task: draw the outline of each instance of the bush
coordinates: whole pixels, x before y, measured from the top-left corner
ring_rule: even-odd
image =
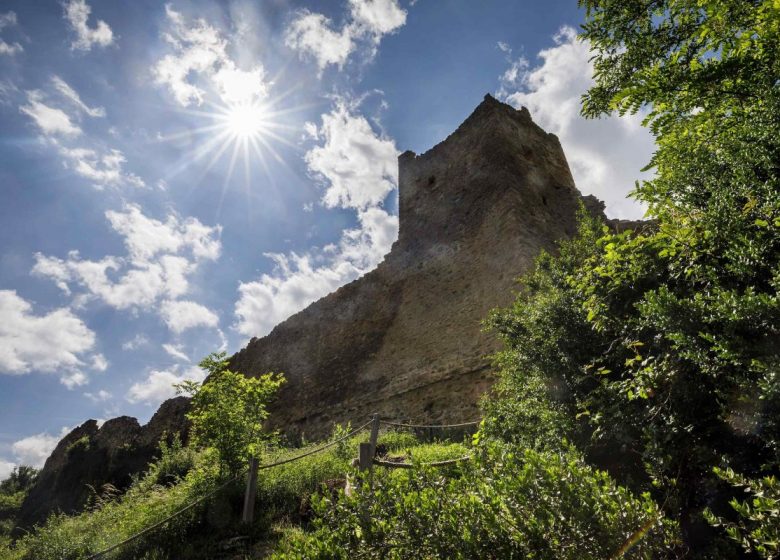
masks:
[[[591,469],[573,452],[561,454],[528,450],[515,452],[510,446],[493,444],[482,449],[485,454],[463,468],[463,477],[447,477],[431,469],[419,469],[404,478],[376,472],[373,492],[365,482],[353,497],[341,495],[335,500],[324,497],[317,502],[316,530],[308,536],[294,531],[280,544],[273,558],[279,560],[296,558],[319,559],[350,558],[400,560],[404,559],[549,558],[578,560],[607,558],[622,550],[625,558],[661,558],[669,555],[677,540],[676,530],[647,495],[636,497],[617,485],[604,473]]]
[[[187,418],[191,421],[190,433],[194,443],[215,448],[219,452],[221,469],[225,473],[235,475],[245,467],[249,457],[259,455],[267,443],[273,440],[273,435],[263,432],[263,424],[268,416],[266,407],[284,381],[282,376],[269,373],[256,378],[248,377],[228,370],[224,352],[211,354],[200,362],[200,366],[208,373],[208,383],[201,384],[191,381],[186,381],[177,387],[178,391],[190,394],[192,398]]]

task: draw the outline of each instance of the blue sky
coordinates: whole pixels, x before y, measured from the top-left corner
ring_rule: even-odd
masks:
[[[104,419],[127,413],[145,423],[161,401],[173,394],[171,383],[201,376],[195,364],[212,350],[234,351],[326,293],[374,268],[397,236],[397,154],[409,148],[420,153],[446,137],[489,92],[516,106],[527,105],[537,123],[560,136],[579,188],[605,200],[611,216],[639,217],[643,209],[625,198],[652,153],[652,141],[635,116],[586,122],[578,116],[578,102],[590,79],[589,48],[574,37],[583,15],[574,1],[424,0],[248,1],[5,0],[0,11],[0,309],[0,479],[20,461],[40,466],[62,432],[90,418]]]

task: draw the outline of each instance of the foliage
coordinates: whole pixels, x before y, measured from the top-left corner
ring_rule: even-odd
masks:
[[[731,469],[716,469],[716,474],[733,486],[743,488],[745,492],[751,495],[751,500],[741,501],[735,498],[729,503],[740,516],[738,524],[717,516],[710,511],[706,512],[709,521],[714,525],[723,526],[730,537],[741,544],[746,551],[754,551],[764,558],[772,560],[780,557],[780,484],[777,478],[770,476],[755,480],[750,480],[736,473]]]
[[[0,549],[0,557],[30,560],[72,560],[81,559],[118,542],[157,522],[214,488],[221,480],[215,453],[208,451],[199,454],[196,464],[179,483],[172,486],[160,486],[156,482],[161,469],[159,463],[152,466],[147,474],[139,479],[122,495],[104,494],[97,499],[94,507],[78,515],[53,514],[44,524],[19,540],[13,548]],[[169,522],[164,529],[142,538],[112,554],[109,558],[125,559],[140,558],[146,550],[153,547],[162,551],[174,549],[183,551],[187,549],[184,537],[193,527],[202,522],[209,506],[204,504]]]
[[[365,482],[354,496],[335,499],[324,497],[316,505],[319,515],[314,532],[307,536],[294,532],[279,547],[273,558],[363,558],[401,559],[442,558],[517,558],[522,557],[575,559],[608,558],[641,532],[642,537],[626,551],[625,558],[661,558],[676,537],[673,524],[663,519],[657,508],[647,496],[638,498],[613,483],[606,474],[589,468],[574,453],[560,454],[551,452],[519,451],[505,445],[484,447],[485,457],[477,458],[476,465],[464,467],[463,477],[449,477],[433,470],[420,469],[405,477],[376,474],[373,492]]]
[[[214,447],[220,454],[222,472],[236,474],[244,467],[249,456],[259,455],[265,445],[273,436],[263,431],[263,423],[268,417],[266,406],[285,380],[282,376],[269,373],[256,378],[247,377],[227,369],[228,365],[224,352],[211,354],[198,364],[209,374],[208,381],[202,385],[188,380],[178,386],[179,391],[190,394],[192,398],[190,412],[186,415],[191,422],[191,437],[199,444]]]
[[[704,506],[721,504],[730,496],[712,468],[725,463],[752,478],[780,473],[780,356],[776,348],[780,337],[780,181],[778,177],[780,104],[780,4],[769,0],[581,0],[588,14],[583,33],[594,49],[595,84],[583,98],[583,114],[593,117],[612,112],[642,112],[656,137],[657,150],[649,166],[655,168],[656,178],[638,185],[634,196],[647,204],[652,222],[634,231],[599,230],[586,220],[578,238],[562,245],[559,258],[541,257],[534,272],[524,280],[514,306],[493,315],[491,322],[505,341],[507,350],[500,358],[505,376],[495,411],[520,410],[515,419],[524,421],[547,397],[541,391],[529,392],[528,381],[586,424],[575,424],[572,438],[581,444],[589,431],[593,441],[587,452],[638,488],[651,481],[666,510],[681,519],[690,544],[698,537],[712,541],[698,526]],[[509,424],[500,435],[511,439],[524,428]],[[772,518],[744,519],[769,531]]]
[[[0,482],[0,494],[7,495],[11,495],[28,491],[36,482],[39,474],[39,470],[27,465],[17,465],[12,471],[8,478]]]
[[[170,485],[178,483],[196,464],[197,453],[194,448],[184,446],[179,435],[175,433],[169,444],[164,433],[159,443],[159,458],[150,465],[146,477],[158,485]]]

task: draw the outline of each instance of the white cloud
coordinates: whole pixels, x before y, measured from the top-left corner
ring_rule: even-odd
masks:
[[[54,108],[47,105],[42,102],[42,95],[40,91],[34,90],[27,92],[27,104],[19,107],[20,111],[32,118],[34,122],[45,136],[59,135],[68,136],[79,136],[82,132],[78,125],[74,124],[69,115],[60,109]]]
[[[554,38],[555,46],[540,52],[541,65],[529,69],[521,65],[515,74],[512,67],[502,77],[498,96],[516,107],[526,106],[536,122],[546,130],[556,134],[561,141],[578,188],[585,194],[592,194],[605,201],[609,216],[625,218],[640,218],[645,210],[636,202],[625,197],[633,189],[635,180],[651,176],[640,171],[650,160],[654,147],[652,135],[641,125],[642,114],[587,120],[580,116],[580,96],[593,84],[590,44],[578,40],[574,29],[565,26]]]
[[[116,149],[110,149],[100,154],[93,149],[60,147],[60,153],[65,157],[66,167],[71,168],[74,172],[91,181],[94,187],[99,190],[109,186],[118,186],[127,185],[132,187],[141,188],[146,186],[144,181],[134,173],[129,173],[124,170],[124,165],[127,161],[122,152]]]
[[[258,65],[248,70],[241,70],[227,53],[228,43],[219,30],[202,19],[198,19],[191,24],[187,23],[181,13],[175,11],[171,6],[167,4],[166,11],[171,30],[162,36],[170,44],[174,52],[163,57],[153,68],[153,74],[157,83],[168,87],[176,100],[182,106],[201,105],[207,92],[202,88],[209,84],[225,103],[234,104],[249,104],[265,97],[268,92],[268,84],[265,80],[265,72],[262,65]]]
[[[109,363],[105,357],[101,354],[95,354],[92,359],[91,369],[101,372],[105,371],[108,367]]]
[[[137,403],[141,402],[152,405],[157,405],[163,401],[176,395],[174,384],[179,384],[186,380],[201,382],[206,378],[203,370],[195,366],[189,367],[180,373],[178,365],[168,370],[151,370],[145,379],[132,385],[126,396],[127,400],[132,403]]]
[[[131,351],[137,349],[150,343],[149,339],[145,336],[141,334],[136,334],[134,338],[123,343],[121,348],[126,351]]]
[[[344,101],[338,101],[335,109],[322,117],[322,124],[317,131],[317,138],[324,138],[324,143],[308,151],[305,158],[311,172],[323,180],[328,186],[322,200],[329,207],[347,207],[361,209],[381,203],[397,183],[397,150],[393,141],[375,134],[365,117],[353,114]]]
[[[184,351],[182,345],[164,344],[162,346],[165,351],[172,357],[178,360],[186,362],[190,362],[191,361],[189,357]]]
[[[90,50],[94,44],[103,47],[112,44],[114,37],[112,30],[104,20],[98,20],[95,28],[90,28],[88,22],[89,16],[91,12],[91,7],[87,4],[85,0],[69,0],[64,6],[64,17],[69,24],[72,30],[76,34],[76,38],[71,45],[71,49],[76,50]]]
[[[82,372],[78,371],[74,371],[69,373],[65,374],[60,377],[60,382],[64,385],[70,390],[73,390],[74,388],[88,384],[89,380],[87,376]]]
[[[333,290],[371,270],[381,261],[397,237],[398,217],[387,213],[380,205],[397,183],[397,151],[393,141],[374,133],[365,117],[354,114],[343,101],[337,101],[334,110],[322,116],[322,126],[316,131],[310,126],[310,136],[322,142],[307,153],[306,158],[310,171],[321,178],[326,187],[323,199],[326,205],[356,209],[359,227],[343,231],[338,243],[301,254],[268,253],[264,256],[273,260],[275,267],[272,273],[263,275],[256,281],[239,283],[239,300],[235,304],[236,330],[248,336],[264,336],[277,324]]]
[[[329,65],[335,65],[342,68],[355,47],[350,30],[346,27],[338,31],[334,30],[330,19],[321,14],[313,13],[305,9],[300,12],[287,28],[285,34],[285,44],[299,53],[302,58],[313,58],[321,71]]]
[[[111,399],[113,395],[109,392],[105,390],[100,390],[96,393],[92,393],[88,392],[84,393],[84,396],[96,403],[105,402]]]
[[[10,43],[10,44],[1,39],[0,40],[0,55],[12,56],[19,53],[23,52],[23,47],[18,42]],[[17,26],[17,17],[15,12],[11,11],[0,15],[0,30],[6,27]]]
[[[12,452],[16,460],[18,465],[29,465],[37,468],[41,468],[56,446],[61,439],[70,432],[70,428],[64,426],[59,435],[51,435],[47,433],[41,433],[21,439],[12,444]]]
[[[56,90],[78,108],[89,116],[92,117],[105,117],[105,109],[102,107],[98,107],[92,108],[83,102],[77,92],[59,76],[54,75],[52,78],[52,82]]]
[[[370,34],[378,42],[382,35],[394,32],[406,23],[407,12],[401,8],[396,0],[349,0],[350,10],[354,26],[360,27],[362,32]]]
[[[167,300],[162,303],[160,310],[161,316],[170,330],[178,334],[188,329],[201,326],[210,327],[217,327],[219,323],[219,319],[217,315],[206,307],[195,302],[183,300]]]
[[[315,59],[321,74],[328,65],[334,65],[342,69],[352,53],[362,48],[368,60],[375,56],[377,47],[383,36],[395,32],[406,23],[407,12],[401,8],[397,0],[349,0],[349,17],[341,28],[337,29],[331,20],[322,14],[312,12],[306,9],[300,10],[285,29],[285,44],[297,52],[302,59]]]
[[[36,253],[32,274],[53,280],[66,295],[73,295],[75,305],[83,305],[91,300],[98,300],[116,309],[145,310],[158,312],[173,331],[178,332],[199,325],[216,326],[218,319],[212,312],[196,303],[188,301],[173,301],[190,291],[190,278],[204,260],[217,260],[221,251],[220,226],[209,227],[194,218],[183,219],[170,213],[163,222],[144,215],[139,206],[127,203],[122,211],[106,211],[106,217],[113,229],[122,236],[127,252],[126,256],[106,256],[99,260],[83,260],[77,251],[71,251],[65,259]],[[122,344],[124,349],[134,349],[149,341],[144,336]],[[95,370],[102,363],[94,362]]]
[[[6,480],[12,473],[14,468],[17,466],[16,463],[0,459],[0,481]]]
[[[17,295],[16,291],[0,290],[0,373],[22,374],[35,370],[47,372],[66,370],[72,374],[79,367],[83,366],[82,356],[93,348],[95,343],[95,334],[77,317],[68,308],[60,308],[43,315],[33,315],[31,304]]]

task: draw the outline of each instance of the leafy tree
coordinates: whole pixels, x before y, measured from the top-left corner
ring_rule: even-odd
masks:
[[[780,135],[780,4],[770,0],[580,0],[588,15],[582,34],[594,48],[595,84],[582,99],[585,116],[642,111],[656,139],[655,178],[638,185],[633,195],[648,205],[652,224],[641,231],[616,233],[606,228],[594,237],[592,228],[561,250],[561,258],[543,257],[533,275],[525,280],[515,305],[492,318],[522,374],[545,378],[552,396],[575,411],[593,437],[590,455],[615,463],[608,465],[640,486],[647,476],[667,510],[680,517],[689,542],[698,549],[712,539],[701,531],[701,511],[707,506],[722,510],[731,492],[712,469],[728,466],[751,478],[771,476],[780,473],[780,300]]]
[[[191,434],[195,442],[202,445],[214,447],[219,452],[222,474],[236,474],[243,468],[249,456],[258,454],[262,448],[273,436],[263,430],[263,423],[268,417],[266,406],[284,382],[283,376],[270,373],[254,378],[230,371],[224,352],[211,354],[200,362],[200,366],[208,373],[208,379],[202,384],[188,380],[178,386],[178,391],[192,395],[191,410],[187,415],[192,424]]]
[[[34,485],[38,478],[39,470],[27,465],[17,465],[12,471],[8,478],[0,482],[0,493],[9,495],[27,491]]]

